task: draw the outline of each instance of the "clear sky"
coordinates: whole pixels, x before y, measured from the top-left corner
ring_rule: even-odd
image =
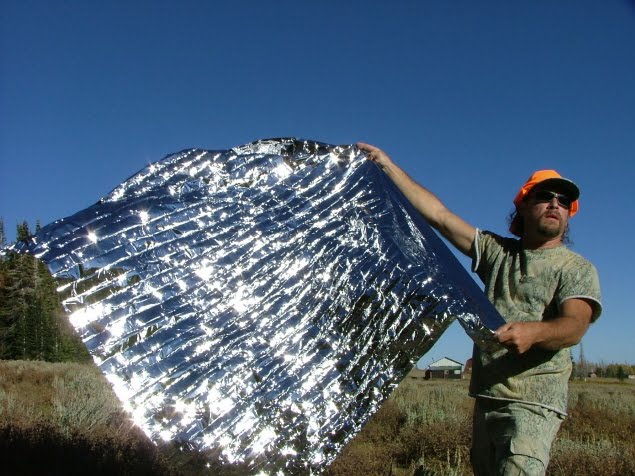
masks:
[[[416,179],[436,193],[453,210],[475,226],[503,233],[517,188],[536,169],[553,168],[576,181],[581,189],[580,212],[571,221],[573,249],[591,260],[600,272],[605,312],[583,340],[585,357],[592,361],[635,362],[635,313],[629,299],[635,288],[635,264],[632,184],[635,177],[635,2],[626,0],[444,1],[334,1],[103,1],[81,0],[56,1],[4,0],[0,9],[0,209],[9,240],[14,240],[17,221],[39,219],[43,225],[89,206],[147,164],[184,148],[224,149],[263,138],[296,137],[343,145],[361,140],[381,146]],[[456,323],[424,358],[424,363],[446,356],[463,362],[471,355],[471,344]]]

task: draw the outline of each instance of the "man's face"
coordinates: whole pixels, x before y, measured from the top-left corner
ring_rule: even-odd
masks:
[[[539,188],[536,186],[530,193],[525,201],[521,212],[524,219],[524,224],[526,232],[533,232],[545,239],[555,239],[563,235],[568,224],[569,212],[571,201],[563,192],[556,189],[548,188]]]

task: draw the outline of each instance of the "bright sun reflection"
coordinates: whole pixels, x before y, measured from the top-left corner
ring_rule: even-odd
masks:
[[[202,280],[207,281],[213,273],[214,271],[213,267],[207,263],[202,263],[202,267],[195,271],[195,274],[202,279]]]
[[[278,165],[277,165],[273,171],[273,173],[281,179],[283,179],[289,176],[292,172],[292,169],[285,163],[283,162]]]
[[[101,303],[96,303],[73,312],[69,317],[69,320],[75,328],[82,328],[99,319],[110,312],[110,307]]]

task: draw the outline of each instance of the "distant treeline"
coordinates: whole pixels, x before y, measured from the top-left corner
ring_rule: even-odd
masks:
[[[63,311],[56,288],[56,284],[46,265],[33,256],[5,250],[0,257],[0,360],[40,360],[52,362],[63,362],[67,361],[82,362],[90,361],[89,355],[84,345],[72,329]],[[29,239],[31,235],[27,223],[18,226],[18,239]],[[4,246],[4,229],[0,220],[0,246]]]
[[[613,363],[609,364],[602,363],[598,364],[592,363],[594,364],[590,364],[591,373],[598,377],[609,378],[625,379],[630,375],[635,375],[635,365]]]

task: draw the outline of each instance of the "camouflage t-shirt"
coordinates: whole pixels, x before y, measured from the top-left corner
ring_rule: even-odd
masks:
[[[474,246],[473,269],[484,282],[486,295],[507,322],[550,320],[557,317],[562,303],[569,298],[584,298],[593,305],[593,321],[601,314],[601,299],[598,275],[594,266],[584,258],[563,246],[540,250],[527,250],[522,248],[519,240],[501,237],[492,233],[477,230]],[[533,403],[566,415],[568,382],[572,368],[570,348],[555,351],[533,348],[520,355],[503,350],[492,353],[483,352],[475,346],[470,391],[471,396]]]

